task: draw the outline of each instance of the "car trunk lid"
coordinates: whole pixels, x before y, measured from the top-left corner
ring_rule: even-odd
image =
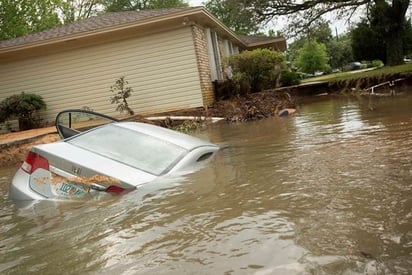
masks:
[[[48,162],[49,166],[48,170],[44,167],[33,172],[30,177],[30,185],[33,190],[47,197],[80,197],[92,191],[102,191],[118,193],[124,190],[136,189],[140,185],[153,180],[155,176],[123,164],[74,146],[65,142],[58,142],[33,147],[32,152],[36,154]]]

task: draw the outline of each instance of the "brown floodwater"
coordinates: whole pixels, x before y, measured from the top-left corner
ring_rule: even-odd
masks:
[[[20,207],[7,198],[10,180],[18,167],[10,167],[0,170],[0,273],[15,274],[259,274],[410,274],[412,270],[412,87],[397,90],[395,96],[384,96],[349,98],[327,98],[302,106],[296,115],[247,123],[214,125],[194,134],[219,144],[222,148],[207,166],[188,176],[172,179],[160,179],[128,194],[107,200],[63,203],[42,201]]]

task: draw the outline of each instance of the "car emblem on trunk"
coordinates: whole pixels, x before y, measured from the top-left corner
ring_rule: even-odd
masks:
[[[72,166],[72,172],[77,175],[80,175],[81,173],[81,171],[82,169],[78,167]]]

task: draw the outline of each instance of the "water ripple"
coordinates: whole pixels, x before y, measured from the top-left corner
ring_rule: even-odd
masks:
[[[211,140],[227,146],[216,154],[212,162],[198,172],[181,178],[159,180],[124,196],[118,196],[108,200],[73,203],[40,202],[18,209],[7,197],[9,181],[15,170],[0,173],[1,226],[0,251],[0,271],[9,274],[39,273],[104,274],[315,274],[407,274],[412,268],[412,199],[412,123],[411,96],[386,99],[327,100],[303,106],[295,116],[232,125],[214,125],[203,134]]]

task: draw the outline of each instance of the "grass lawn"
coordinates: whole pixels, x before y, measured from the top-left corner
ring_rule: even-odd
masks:
[[[376,69],[370,70],[363,70],[344,72],[337,73],[319,76],[305,79],[300,82],[302,83],[306,83],[318,81],[323,81],[332,82],[344,80],[355,79],[359,78],[376,77],[382,75],[392,74],[406,72],[412,72],[412,62],[410,62],[405,64],[396,66],[388,67],[384,67]]]

